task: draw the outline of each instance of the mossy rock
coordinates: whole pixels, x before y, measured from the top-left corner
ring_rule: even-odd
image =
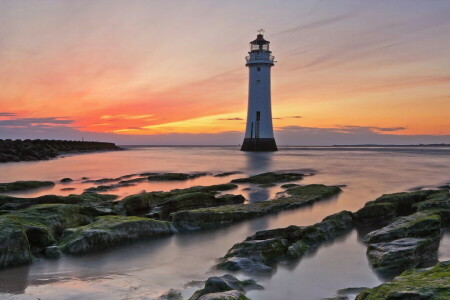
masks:
[[[33,260],[33,254],[37,254],[42,252],[49,246],[53,245],[59,238],[64,229],[87,224],[93,221],[94,217],[89,210],[82,206],[63,204],[40,204],[21,210],[9,212],[0,216],[0,268],[28,263]]]
[[[371,289],[364,291],[357,296],[356,300],[406,300],[419,299],[446,300],[450,298],[450,261],[444,261],[431,268],[423,269],[415,269],[406,271],[399,276],[390,281]]]
[[[371,265],[381,276],[390,277],[397,275],[406,270],[438,261],[437,260],[437,253],[439,246],[439,238],[403,238],[387,242],[370,244],[367,250],[367,255]]]
[[[249,273],[268,273],[273,272],[273,268],[276,262],[281,260],[298,258],[315,249],[322,243],[326,241],[331,240],[337,236],[353,228],[354,224],[352,212],[343,211],[330,216],[320,222],[311,226],[301,227],[292,225],[288,227],[262,231],[256,233],[240,243],[235,244],[227,253],[224,257],[219,260],[218,268],[233,271],[243,271]]]
[[[198,177],[207,175],[207,173],[195,173],[191,174],[185,173],[157,173],[155,174],[151,174],[148,176],[148,180],[151,181],[181,181],[196,178]]]
[[[170,215],[173,224],[180,230],[197,230],[217,227],[264,215],[278,212],[283,210],[292,209],[307,205],[338,194],[341,190],[339,187],[314,184],[296,188],[296,194],[268,201],[246,204],[226,205],[215,207],[176,212]]]
[[[94,222],[84,226],[66,229],[58,245],[62,252],[70,254],[83,254],[97,251],[143,239],[153,238],[172,234],[176,231],[172,225],[168,222],[155,220],[147,218],[119,216],[101,216]]]
[[[368,243],[374,243],[391,241],[397,239],[411,237],[416,237],[439,238],[441,233],[441,219],[440,215],[427,211],[418,212],[408,216],[398,218],[388,225],[380,229],[371,232],[365,236],[364,240]]]
[[[245,178],[241,178],[235,179],[230,182],[235,183],[243,183],[264,184],[273,184],[282,182],[286,182],[299,180],[303,178],[305,174],[295,173],[282,173],[269,172],[265,173],[252,176]]]
[[[55,183],[51,181],[17,181],[13,182],[5,183],[0,183],[0,193],[6,193],[19,191],[23,191],[44,187],[50,187],[55,185]]]
[[[206,280],[204,288],[196,291],[188,300],[199,300],[201,299],[208,300],[217,299],[215,300],[224,299],[248,299],[244,294],[246,290],[253,289],[262,289],[262,286],[258,285],[254,280],[239,280],[235,277],[229,274],[226,274],[222,276],[217,276],[211,277]],[[246,298],[241,298],[243,296]]]

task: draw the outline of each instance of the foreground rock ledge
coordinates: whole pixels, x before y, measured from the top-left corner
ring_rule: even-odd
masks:
[[[450,299],[450,261],[444,261],[431,268],[423,269],[415,269],[406,271],[391,281],[363,292],[356,297],[356,300],[420,300],[424,299],[443,300]]]

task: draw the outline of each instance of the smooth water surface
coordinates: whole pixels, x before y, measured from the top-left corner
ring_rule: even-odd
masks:
[[[270,171],[296,171],[316,174],[304,178],[299,184],[321,183],[331,185],[346,185],[338,197],[320,202],[310,206],[243,222],[215,230],[183,234],[134,244],[80,257],[65,256],[58,260],[42,260],[30,265],[0,271],[0,299],[152,299],[170,288],[182,289],[184,296],[189,297],[197,287],[182,287],[191,280],[203,280],[217,272],[212,269],[217,258],[222,257],[231,246],[259,230],[296,225],[308,225],[321,221],[324,217],[345,209],[354,211],[384,193],[398,192],[418,187],[432,187],[450,182],[450,148],[412,148],[408,147],[384,148],[311,148],[307,147],[282,149],[275,153],[244,153],[233,147],[132,147],[125,151],[107,152],[75,155],[48,161],[0,164],[0,182],[20,180],[51,180],[56,182],[65,177],[69,177],[75,180],[68,184],[57,183],[55,187],[13,195],[23,196],[80,193],[85,189],[96,185],[81,182],[83,176],[91,179],[110,178],[146,172],[208,172],[210,175],[183,182],[145,182],[108,192],[122,197],[143,191],[167,190],[195,185],[206,185],[229,182],[233,178]],[[255,299],[319,299],[332,296],[341,288],[366,286],[371,287],[383,282],[370,268],[365,254],[366,248],[354,230],[333,242],[322,246],[313,254],[299,261],[280,266],[272,277],[258,279],[266,290],[249,292],[249,296]],[[233,193],[242,193],[249,202],[271,200],[283,189],[278,186],[264,189],[248,185],[241,185]],[[440,250],[440,260],[450,259],[450,236],[447,232],[443,238]],[[229,171],[239,171],[243,173],[226,177],[215,177],[211,175]],[[250,186],[251,190],[241,190]],[[62,188],[74,188],[69,191]]]

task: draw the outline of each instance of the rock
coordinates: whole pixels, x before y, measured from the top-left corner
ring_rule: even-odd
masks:
[[[288,188],[292,188],[300,186],[299,184],[289,183],[290,184],[285,184],[281,185],[281,188],[288,189]]]
[[[170,215],[173,224],[180,230],[197,230],[217,227],[260,216],[278,212],[283,210],[292,209],[307,205],[335,195],[341,191],[339,187],[320,185],[315,184],[295,188],[297,194],[272,200],[246,204],[226,205],[208,208],[202,208],[193,210],[176,212]]]
[[[356,300],[413,300],[430,299],[440,300],[449,299],[450,295],[450,261],[442,262],[431,268],[423,269],[415,269],[407,271],[390,281],[368,290],[364,291],[357,296]]]
[[[0,268],[29,263],[33,260],[33,253],[37,254],[45,251],[46,247],[53,245],[59,237],[64,229],[87,224],[93,221],[94,217],[89,210],[82,206],[63,204],[40,204],[21,210],[9,212],[0,216]]]
[[[371,266],[379,273],[386,276],[395,276],[406,270],[436,261],[437,257],[437,251],[439,247],[439,239],[431,238],[403,238],[387,242],[370,244],[367,249],[367,253]]]
[[[73,181],[73,179],[69,178],[64,178],[59,181],[62,183],[68,183]]]
[[[74,190],[76,189],[71,187],[68,187],[64,188],[59,189],[62,191],[67,191]]]
[[[130,215],[143,215],[148,214],[151,210],[159,205],[163,202],[172,197],[190,193],[207,193],[214,194],[219,191],[223,191],[237,188],[237,185],[233,184],[218,184],[220,185],[202,186],[196,186],[184,189],[175,189],[168,192],[156,192],[142,193],[128,196],[121,200],[116,202],[115,209],[119,212],[123,214]]]
[[[435,213],[440,215],[443,223],[447,228],[450,224],[450,192],[445,190],[438,193],[433,194],[427,197],[425,201],[414,204],[413,207],[420,211],[428,211],[432,210]]]
[[[159,300],[183,300],[183,298],[180,291],[175,289],[171,289],[156,299]]]
[[[243,183],[264,184],[270,184],[282,182],[296,181],[297,180],[303,179],[304,175],[305,174],[295,173],[281,173],[267,172],[269,173],[265,173],[252,176],[245,178],[241,178],[232,180],[231,182],[234,183]]]
[[[191,193],[187,193],[174,196],[167,199],[159,203],[157,207],[159,213],[162,218],[167,218],[171,213],[179,211],[195,209],[205,207],[212,207],[224,205],[233,204],[243,203],[246,199],[241,195],[224,195],[216,198],[213,194],[209,193],[199,192],[195,192]]]
[[[175,181],[186,180],[196,178],[198,177],[207,175],[207,173],[195,173],[191,174],[183,173],[159,173],[155,174],[151,174],[148,176],[148,180],[151,181]]]
[[[200,300],[250,300],[249,298],[245,296],[245,294],[239,291],[235,290],[230,290],[232,291],[221,292],[215,293],[211,293],[204,295],[203,296],[198,299]]]
[[[46,247],[43,254],[48,258],[58,259],[61,255],[59,250],[57,246],[50,246]]]
[[[253,280],[248,280],[240,281],[235,277],[229,274],[226,274],[222,276],[216,276],[208,278],[203,289],[197,290],[188,300],[211,299],[221,299],[223,298],[217,298],[217,295],[211,295],[217,293],[221,293],[229,291],[238,291],[243,295],[242,293],[249,289],[262,289],[263,287],[259,285]],[[231,299],[242,299],[240,298],[229,298]]]
[[[220,173],[213,176],[215,177],[223,177],[239,174],[243,173],[239,171],[233,171],[232,172],[228,172]]]
[[[139,240],[157,237],[172,234],[176,231],[170,223],[146,218],[119,216],[100,216],[96,221],[88,225],[74,228],[66,229],[63,234],[58,246],[64,253],[73,254],[79,254],[88,253]]]
[[[276,262],[288,259],[298,258],[315,249],[323,242],[330,240],[343,233],[353,228],[354,222],[351,212],[343,211],[325,218],[322,222],[307,227],[291,226],[284,228],[270,230],[260,231],[249,237],[244,241],[233,246],[224,257],[219,260],[218,268],[234,271],[243,271],[249,273],[271,273]]]
[[[374,243],[390,241],[403,238],[412,237],[420,237],[435,238],[439,239],[441,232],[441,217],[437,214],[425,211],[415,213],[409,216],[401,217],[398,218],[388,225],[378,230],[373,231],[366,235],[364,239],[367,243]]]
[[[55,185],[55,183],[50,181],[16,181],[14,182],[4,183],[0,183],[0,193],[7,193],[11,192],[22,191],[39,188],[44,187],[50,187]]]

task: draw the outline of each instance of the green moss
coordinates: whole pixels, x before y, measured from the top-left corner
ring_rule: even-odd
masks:
[[[17,182],[1,183],[0,184],[0,193],[5,193],[9,192],[22,191],[44,187],[48,187],[56,185],[54,184],[56,183],[49,181],[15,181]]]
[[[231,182],[236,183],[244,183],[265,184],[272,184],[282,182],[286,182],[299,180],[303,178],[304,174],[294,173],[281,173],[267,172],[269,173],[265,173],[252,176],[245,178],[241,178],[232,180]]]
[[[408,299],[423,299],[444,300],[449,299],[450,293],[450,261],[446,261],[438,264],[435,267],[427,269],[417,269],[406,271],[391,281],[374,288],[365,291],[358,295],[356,299],[359,300]]]
[[[227,205],[215,207],[176,212],[171,214],[172,221],[179,229],[190,230],[212,228],[231,223],[272,213],[278,212],[282,210],[297,208],[332,196],[337,194],[341,191],[339,187],[333,186],[318,185],[309,185],[296,188],[296,194],[289,196],[268,201],[247,204]]]
[[[148,176],[148,180],[151,181],[173,181],[186,180],[196,178],[198,177],[207,175],[207,173],[194,173],[190,174],[186,173],[158,173],[154,174],[149,174]]]
[[[120,245],[142,239],[152,238],[171,234],[176,231],[169,222],[161,221],[145,218],[131,216],[100,216],[95,222],[81,227],[72,228],[65,230],[61,240],[58,246],[64,252],[70,254],[80,254],[92,252]]]

